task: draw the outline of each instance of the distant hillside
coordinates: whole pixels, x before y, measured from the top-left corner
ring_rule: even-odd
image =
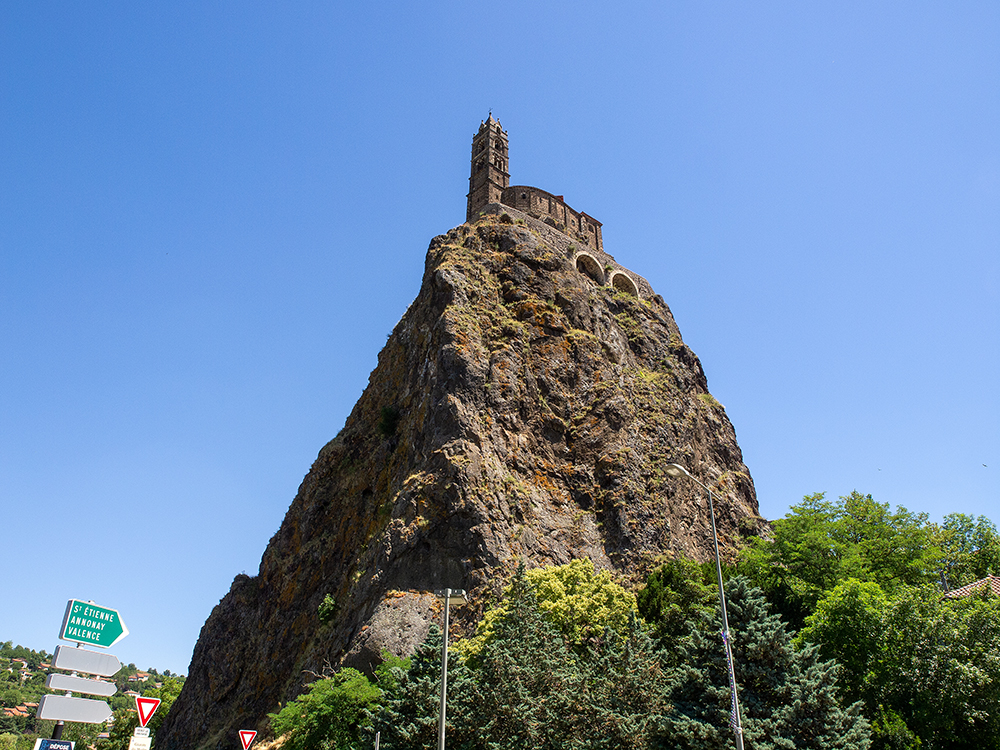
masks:
[[[0,734],[8,733],[19,735],[38,733],[48,736],[52,722],[39,722],[36,718],[37,705],[41,697],[52,692],[45,688],[46,677],[52,671],[51,662],[53,655],[43,650],[35,650],[7,641],[0,643]],[[152,690],[159,690],[166,681],[183,684],[185,676],[173,674],[168,669],[161,672],[154,668],[139,670],[135,664],[127,664],[113,678],[118,692],[106,700],[114,711],[134,709],[134,699],[128,692],[147,694]],[[93,734],[98,732],[104,727],[94,727]]]

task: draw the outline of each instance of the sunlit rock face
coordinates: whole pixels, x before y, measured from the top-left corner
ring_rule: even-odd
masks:
[[[369,671],[384,649],[404,655],[422,641],[439,608],[430,591],[445,587],[468,589],[474,604],[457,610],[456,633],[468,628],[522,560],[529,566],[565,563],[581,556],[633,583],[639,583],[659,557],[680,551],[704,560],[712,551],[707,499],[695,483],[665,475],[664,465],[677,461],[714,489],[721,545],[731,550],[738,534],[761,528],[753,484],[724,408],[709,394],[701,363],[684,342],[668,307],[646,282],[609,256],[580,248],[567,233],[512,208],[491,203],[476,222],[463,225],[431,241],[420,292],[387,341],[367,387],[338,436],[321,449],[253,577],[238,576],[201,631],[184,688],[156,739],[158,750],[236,747],[238,729],[268,730],[266,714],[297,695],[316,673],[346,665]]]

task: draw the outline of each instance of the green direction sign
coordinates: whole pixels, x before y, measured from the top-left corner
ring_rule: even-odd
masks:
[[[129,632],[117,610],[102,607],[89,602],[69,600],[59,637],[59,639],[89,644],[104,648],[110,647],[126,636]]]

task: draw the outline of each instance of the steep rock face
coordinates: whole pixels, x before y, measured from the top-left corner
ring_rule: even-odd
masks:
[[[707,500],[695,484],[665,476],[663,465],[679,461],[717,491],[716,507],[722,545],[730,547],[742,525],[760,525],[752,481],[723,408],[710,396],[700,362],[682,340],[671,313],[659,297],[644,300],[599,284],[576,268],[569,237],[510,208],[496,208],[473,225],[465,224],[431,241],[421,291],[390,336],[367,386],[340,434],[320,451],[253,578],[240,575],[203,627],[184,688],[156,740],[160,750],[235,746],[238,728],[266,728],[266,713],[298,694],[312,672],[344,664],[368,669],[384,648],[404,654],[423,639],[438,605],[428,591],[446,586],[469,589],[476,604],[458,611],[458,630],[470,624],[522,559],[530,566],[563,563],[583,555],[637,583],[660,555],[681,550],[702,560],[712,552]],[[336,602],[336,616],[321,623],[317,610],[327,594]]]

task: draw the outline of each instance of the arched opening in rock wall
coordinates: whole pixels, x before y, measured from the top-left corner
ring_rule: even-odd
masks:
[[[584,274],[600,285],[604,285],[604,275],[600,265],[593,256],[586,253],[579,253],[576,259],[576,266],[577,270]]]
[[[611,284],[616,290],[638,297],[638,290],[634,281],[625,273],[618,271],[612,275]]]

